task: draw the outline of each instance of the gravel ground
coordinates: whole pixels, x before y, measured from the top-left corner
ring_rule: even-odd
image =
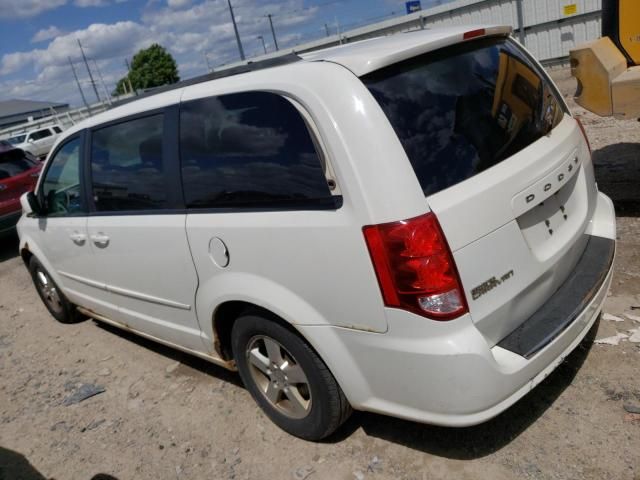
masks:
[[[619,244],[615,276],[605,312],[623,317],[623,321],[600,320],[580,347],[549,377],[521,401],[494,420],[474,428],[450,429],[422,425],[372,414],[358,413],[335,435],[324,443],[308,443],[281,432],[262,414],[234,374],[207,363],[90,321],[68,326],[57,324],[44,309],[17,254],[15,237],[0,243],[0,479],[180,479],[448,479],[640,479],[640,416],[625,412],[624,403],[640,405],[640,344],[623,341],[618,346],[593,344],[594,338],[604,338],[640,325],[623,316],[640,303],[640,123],[597,118],[572,104],[572,108],[582,116],[594,150],[594,160],[600,188],[615,200],[618,211]],[[103,388],[104,392],[77,404],[65,405],[84,383]],[[574,88],[565,70],[552,72],[567,96]]]

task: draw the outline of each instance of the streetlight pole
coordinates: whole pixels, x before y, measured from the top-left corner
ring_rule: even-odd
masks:
[[[261,34],[260,36],[256,37],[261,40],[265,56],[267,53],[266,45],[264,39],[264,38]]]
[[[234,14],[233,9],[231,5],[231,1],[227,0],[233,25],[238,47],[239,52],[241,60],[245,60],[245,56],[244,52],[240,38]]]
[[[278,51],[279,49],[275,32],[272,19],[272,14],[268,14],[267,16],[269,20],[271,30],[274,42],[275,50]]]

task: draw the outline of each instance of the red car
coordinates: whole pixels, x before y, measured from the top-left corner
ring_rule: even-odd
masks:
[[[34,189],[40,173],[42,165],[33,155],[18,148],[13,147],[10,143],[0,140],[0,237],[13,232],[21,214],[20,196],[24,193]]]

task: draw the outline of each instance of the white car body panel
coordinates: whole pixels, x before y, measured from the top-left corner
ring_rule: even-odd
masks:
[[[214,318],[225,302],[243,302],[265,308],[293,326],[316,350],[332,372],[353,407],[429,423],[457,426],[476,424],[499,414],[548,375],[586,334],[597,317],[611,280],[612,265],[593,299],[566,329],[528,359],[497,345],[545,303],[572,271],[584,251],[589,235],[615,240],[615,213],[610,199],[597,192],[589,150],[575,120],[568,114],[551,133],[482,173],[426,197],[403,147],[382,108],[357,76],[463,40],[464,32],[481,27],[455,27],[375,39],[303,55],[303,61],[187,86],[141,99],[98,115],[71,128],[60,138],[131,115],[217,95],[258,90],[281,94],[305,112],[337,183],[343,204],[334,210],[213,212],[209,211],[145,215],[91,215],[69,219],[38,219],[24,214],[18,225],[21,249],[37,256],[68,297],[96,317],[232,368],[217,345]],[[456,263],[470,311],[452,321],[434,321],[400,309],[385,307],[362,230],[364,226],[413,218],[431,212],[436,214]],[[509,280],[489,294],[474,298],[474,289],[489,278],[510,272]],[[85,245],[75,245],[69,236],[78,233],[88,236]],[[487,34],[506,35],[509,27],[487,27]],[[221,265],[220,247],[227,250],[228,265]],[[108,245],[98,246],[94,239],[108,236]],[[552,181],[569,166],[563,180]],[[564,219],[559,207],[569,212]]]
[[[109,309],[99,313],[129,327],[189,348],[199,350],[203,349],[194,303],[198,280],[193,264],[185,230],[185,214],[170,215],[92,216],[88,218],[88,233],[93,255],[95,270],[94,280],[106,286]],[[108,245],[102,247],[93,242],[93,238],[102,236],[108,237]]]
[[[303,54],[302,58],[308,61],[320,61],[333,62],[341,65],[353,72],[358,77],[392,64],[461,42],[465,33],[481,29],[488,35],[508,35],[513,30],[508,26],[462,25],[445,28],[426,29],[405,34],[373,38],[364,40],[351,44],[347,47],[338,46]]]

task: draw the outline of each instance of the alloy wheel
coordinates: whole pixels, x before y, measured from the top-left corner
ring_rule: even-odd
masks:
[[[260,391],[273,407],[286,416],[296,419],[304,418],[309,414],[312,404],[311,393],[306,375],[301,366],[291,354],[278,342],[272,338],[263,335],[259,335],[252,338],[248,343],[246,354],[247,361],[252,379]]]

